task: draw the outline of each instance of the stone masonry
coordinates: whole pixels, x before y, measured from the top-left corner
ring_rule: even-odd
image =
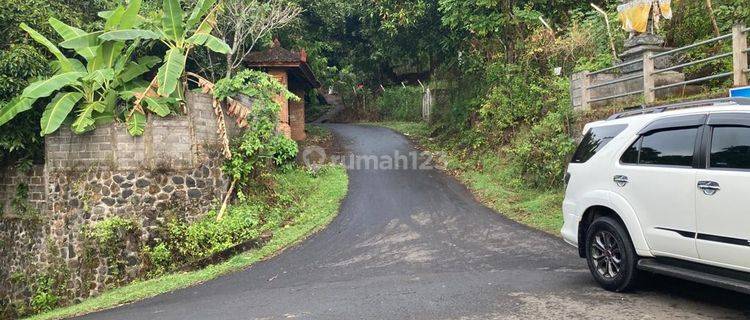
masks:
[[[225,194],[228,182],[220,169],[223,161],[219,147],[216,117],[213,110],[211,95],[188,93],[186,114],[161,118],[152,116],[148,120],[144,136],[131,138],[123,124],[117,123],[101,127],[82,135],[75,135],[66,127],[45,138],[45,163],[24,171],[13,168],[0,168],[0,256],[5,260],[0,266],[0,311],[12,301],[27,298],[31,294],[28,286],[17,279],[30,276],[55,262],[68,271],[67,287],[75,298],[84,298],[96,294],[116,283],[138,277],[142,258],[138,253],[141,245],[155,238],[154,230],[162,224],[168,214],[189,221],[199,218]],[[116,216],[136,221],[139,228],[133,238],[128,240],[124,255],[127,263],[124,272],[114,272],[104,259],[85,262],[81,260],[83,247],[82,232],[86,227],[110,217]],[[26,200],[31,211],[17,212],[19,200]],[[229,133],[239,133],[232,120],[226,120]]]

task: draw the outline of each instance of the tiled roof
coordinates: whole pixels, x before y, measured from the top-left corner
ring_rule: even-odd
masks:
[[[297,75],[311,87],[316,88],[320,86],[320,82],[315,77],[306,61],[308,56],[304,50],[297,52],[288,50],[282,47],[276,38],[272,47],[265,51],[253,52],[248,55],[244,60],[245,65],[252,68],[282,67],[287,69],[291,75]]]
[[[275,65],[293,63],[305,63],[307,58],[304,50],[300,52],[295,52],[282,48],[277,38],[272,47],[265,51],[253,52],[246,57],[244,61],[251,66],[260,66]]]

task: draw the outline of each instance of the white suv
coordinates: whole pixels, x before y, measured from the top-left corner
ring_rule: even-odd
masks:
[[[607,120],[586,124],[582,140],[569,165],[565,179],[567,186],[563,205],[564,225],[561,231],[566,242],[578,247],[579,255],[587,260],[590,271],[599,284],[607,290],[622,291],[631,287],[639,270],[660,273],[750,294],[750,100],[734,98],[712,100],[637,110],[614,115]]]

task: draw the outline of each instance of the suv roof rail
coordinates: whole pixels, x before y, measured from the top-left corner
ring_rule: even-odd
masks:
[[[652,113],[659,113],[667,111],[690,108],[700,107],[714,105],[718,103],[733,103],[737,104],[750,105],[750,98],[746,97],[727,97],[723,98],[720,98],[685,102],[660,106],[646,107],[643,105],[627,109],[624,111],[611,116],[606,120],[613,120],[633,116]]]

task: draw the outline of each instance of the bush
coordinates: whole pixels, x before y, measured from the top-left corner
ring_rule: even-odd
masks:
[[[290,210],[281,209],[289,207],[290,203],[285,202],[272,205],[269,200],[261,197],[252,197],[241,196],[239,204],[231,206],[221,220],[216,220],[216,211],[211,211],[196,221],[188,221],[174,217],[169,219],[161,231],[162,235],[156,243],[142,248],[142,254],[144,258],[144,268],[147,278],[174,270],[185,265],[211,256],[244,242],[259,238],[264,231],[274,229],[281,225],[285,218],[283,213]]]
[[[541,114],[545,99],[544,97],[550,93],[544,82],[540,81],[529,82],[528,79],[539,77],[535,72],[521,66],[502,63],[494,63],[487,69],[487,82],[494,84],[479,111],[482,126],[489,132],[501,132],[507,129],[534,122]]]
[[[144,258],[145,269],[148,270],[148,277],[160,275],[170,270],[173,264],[173,257],[171,251],[167,247],[165,243],[158,243],[155,247],[143,246],[142,251]]]
[[[6,50],[0,50],[0,109],[4,107],[5,102],[16,96],[28,85],[28,81],[48,74],[49,68],[45,57],[38,52],[36,48],[22,44],[13,44]],[[42,141],[39,137],[38,120],[41,116],[43,108],[39,107],[20,115],[7,124],[6,128],[0,131],[0,165],[22,159],[27,159],[42,163],[43,152]]]
[[[242,186],[247,185],[255,178],[270,170],[273,166],[280,167],[284,167],[291,163],[298,151],[297,143],[294,141],[276,132],[273,124],[269,122],[265,124],[256,123],[243,133],[239,140],[235,141],[232,147],[232,157],[224,163],[224,172],[226,172]]]
[[[55,292],[56,288],[55,281],[52,277],[46,276],[41,276],[33,283],[33,295],[30,303],[33,311],[37,313],[49,311],[57,307],[61,299]]]
[[[206,257],[248,240],[256,238],[260,235],[259,227],[261,223],[261,217],[266,208],[262,205],[254,204],[247,204],[233,207],[227,213],[222,220],[217,221],[215,212],[210,212],[204,217],[192,223],[175,220],[171,221],[167,224],[168,236],[165,245],[177,261],[190,262]]]
[[[531,127],[531,129],[518,135],[507,149],[514,170],[518,171],[531,186],[548,188],[561,185],[566,167],[568,156],[575,150],[575,142],[569,133],[572,113],[569,107],[564,107],[545,116],[543,120]]]
[[[129,239],[137,239],[138,226],[138,222],[134,220],[115,216],[102,220],[91,225],[85,226],[83,233],[83,238],[86,243],[84,254],[88,257],[83,260],[92,259],[96,256],[106,259],[109,271],[114,277],[114,281],[126,280],[118,276],[124,271],[127,264],[125,253]]]
[[[222,100],[239,94],[243,94],[253,99],[253,105],[248,116],[248,127],[231,148],[232,157],[224,163],[224,171],[242,186],[269,169],[272,165],[279,166],[284,166],[297,155],[297,143],[279,134],[276,130],[276,124],[280,107],[273,99],[280,94],[287,99],[300,99],[292,94],[281,84],[268,74],[252,70],[243,70],[231,78],[219,80],[213,90],[214,95],[217,99]]]
[[[404,87],[390,87],[385,90],[380,97],[378,97],[375,103],[379,111],[380,116],[382,120],[393,121],[417,121],[421,120],[422,96],[423,90],[419,87],[412,86]]]

